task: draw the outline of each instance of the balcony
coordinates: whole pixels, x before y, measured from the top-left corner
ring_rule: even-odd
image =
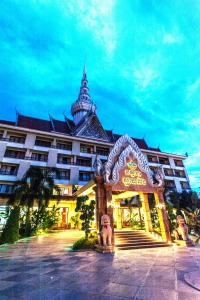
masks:
[[[148,162],[153,163],[158,163],[158,158],[155,156],[153,156],[147,155]]]
[[[162,164],[166,165],[170,165],[169,160],[164,158],[159,158],[159,163]]]
[[[175,175],[173,176],[181,178],[186,178],[186,177],[185,173],[180,173],[175,171]]]
[[[94,174],[92,173],[81,172],[80,174],[79,172],[79,181],[81,181],[85,182],[89,181],[93,178]]]
[[[25,143],[25,138],[23,137],[17,137],[11,136],[10,138],[6,138],[0,137],[0,140],[8,142],[16,143],[23,144]]]
[[[184,167],[183,162],[180,160],[174,160],[175,166],[180,167]]]
[[[15,152],[17,153],[6,152],[4,156],[4,157],[8,158],[21,159],[25,159],[25,152]]]
[[[16,176],[17,175],[17,171],[19,170],[16,169],[12,170],[8,170],[0,169],[0,175],[9,175]]]
[[[35,146],[37,146],[49,148],[51,147],[51,142],[49,141],[42,140],[36,139],[35,144]]]
[[[57,145],[56,146],[52,146],[50,147],[58,149],[63,150],[72,151],[72,144],[70,143],[57,143]]]
[[[38,156],[29,156],[31,157],[27,156],[26,155],[25,160],[37,161],[42,162],[47,162],[48,158],[48,156],[40,156],[42,157]]]

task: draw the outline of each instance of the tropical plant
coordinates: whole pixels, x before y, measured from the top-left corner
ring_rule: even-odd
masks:
[[[31,167],[25,174],[21,180],[15,183],[13,192],[8,202],[9,205],[16,205],[26,207],[25,236],[29,236],[31,233],[31,211],[35,201],[36,205],[37,203],[38,209],[42,209],[48,205],[50,199],[53,195],[56,190],[58,197],[59,201],[60,191],[59,187],[54,184],[54,180],[53,178],[56,171],[55,169],[50,169],[42,170],[37,167]],[[39,217],[37,221],[39,222]]]
[[[52,228],[52,226],[58,223],[60,219],[59,208],[58,209],[55,205],[50,209],[46,209],[45,206],[43,206],[39,209],[34,210],[31,217],[31,226],[33,233],[37,233],[41,231],[44,231],[48,229]]]
[[[96,200],[89,200],[88,196],[82,196],[77,198],[76,206],[75,211],[80,213],[80,220],[82,220],[82,231],[83,229],[85,233],[85,237],[88,238],[88,234],[90,233],[91,228],[91,224],[94,219],[95,201]]]
[[[75,229],[77,229],[79,225],[80,221],[79,214],[78,213],[74,215],[73,215],[70,220],[72,224],[73,224]]]
[[[20,208],[19,206],[15,206],[11,211],[8,218],[5,226],[2,233],[1,238],[1,243],[13,243],[19,239],[19,222],[20,212]]]
[[[151,216],[152,224],[153,228],[157,231],[160,232],[160,224],[158,215],[157,208],[153,207],[155,208],[152,208],[150,212],[151,212]]]

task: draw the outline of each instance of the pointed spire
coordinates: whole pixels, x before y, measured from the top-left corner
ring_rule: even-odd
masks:
[[[82,80],[81,81],[81,85],[79,95],[77,101],[91,102],[91,98],[89,94],[88,82],[87,78],[86,69],[86,65],[84,64]]]
[[[86,70],[86,66],[84,63],[83,73],[82,77],[80,90],[78,98],[74,104],[72,106],[71,111],[72,115],[74,118],[74,122],[77,123],[78,123],[87,112],[90,112],[95,113],[96,109],[96,107],[91,99],[89,92],[87,76]]]

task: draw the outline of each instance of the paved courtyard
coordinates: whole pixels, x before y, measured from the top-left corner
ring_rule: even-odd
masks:
[[[146,300],[200,300],[200,291],[191,287],[185,282],[183,276],[188,272],[200,270],[200,248],[176,248],[172,247],[143,250],[137,250],[118,252],[114,255],[108,254],[101,254],[89,251],[83,252],[70,252],[71,245],[81,234],[76,231],[67,231],[65,232],[60,232],[21,241],[14,245],[10,245],[6,247],[0,247],[0,300],[25,299],[43,300],[50,299],[63,300],[78,299],[91,300],[125,299]]]

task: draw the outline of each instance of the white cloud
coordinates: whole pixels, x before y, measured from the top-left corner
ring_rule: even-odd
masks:
[[[166,44],[175,44],[180,42],[181,40],[181,39],[180,35],[169,33],[168,33],[164,35],[163,38],[163,43]]]
[[[197,78],[194,82],[187,87],[186,98],[187,99],[189,100],[199,89],[200,87],[200,78]]]
[[[199,126],[200,126],[200,118],[195,119],[191,120],[190,125]]]
[[[137,69],[134,70],[134,77],[136,81],[136,84],[140,87],[144,89],[148,87],[158,76],[157,72],[152,68],[147,66],[142,66]]]

